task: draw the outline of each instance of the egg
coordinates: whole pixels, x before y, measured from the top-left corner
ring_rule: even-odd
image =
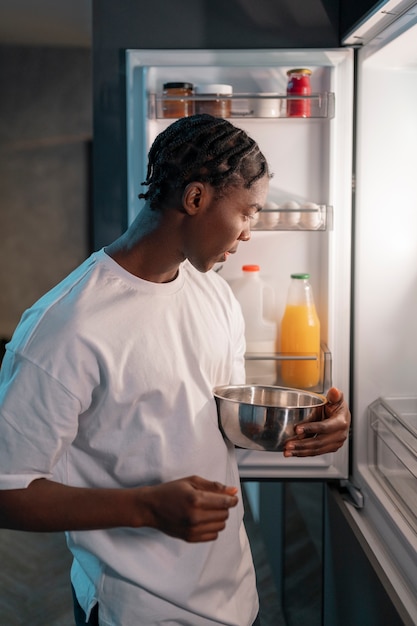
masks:
[[[320,226],[322,222],[322,218],[319,205],[315,203],[311,202],[308,202],[301,204],[300,209],[308,209],[308,211],[301,211],[300,223],[303,227],[307,229],[311,229],[315,230]]]
[[[292,227],[296,226],[299,222],[300,218],[300,212],[299,210],[300,206],[298,202],[290,200],[279,205],[279,209],[285,209],[285,211],[279,211],[279,221],[282,226],[287,227]]]
[[[266,201],[262,211],[258,213],[259,217],[257,224],[257,229],[273,229],[277,225],[279,218],[278,210],[279,206],[274,202],[270,201]]]

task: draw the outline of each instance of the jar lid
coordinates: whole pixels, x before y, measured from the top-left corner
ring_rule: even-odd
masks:
[[[188,82],[169,82],[163,84],[163,89],[177,89],[181,88],[188,89],[193,89],[193,84],[192,84]]]
[[[221,84],[199,84],[195,86],[195,92],[199,94],[206,94],[215,95],[219,94],[226,95],[232,95],[233,91],[233,87],[231,85]]]
[[[291,273],[291,278],[298,279],[304,279],[308,280],[310,278],[310,274],[306,273],[293,273],[292,275]]]
[[[242,270],[246,272],[255,272],[260,271],[260,267],[259,265],[251,264],[247,264],[249,265],[244,265],[242,266]]]
[[[287,71],[287,76],[291,75],[292,74],[304,74],[309,76],[312,74],[312,70],[305,68],[294,68],[296,69],[291,69]]]

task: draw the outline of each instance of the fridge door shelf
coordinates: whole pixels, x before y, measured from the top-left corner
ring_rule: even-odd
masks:
[[[369,408],[369,421],[372,434],[370,456],[370,468],[389,496],[396,505],[403,516],[417,533],[417,398],[413,397],[406,398],[380,398],[371,404]]]
[[[215,108],[216,102],[229,102],[231,111],[229,118],[279,119],[286,120],[333,119],[335,112],[335,94],[331,92],[314,93],[309,96],[290,96],[271,93],[266,94],[258,93],[239,93],[231,95],[208,95],[204,94],[185,96],[164,95],[152,93],[148,94],[148,119],[169,119],[164,112],[174,102],[184,103],[184,110],[198,112],[198,102],[212,102]],[[287,116],[287,104],[288,100],[302,100],[309,101],[310,107],[310,113],[307,117]],[[169,103],[167,108],[166,103]]]
[[[320,359],[320,380],[316,386],[309,388],[309,390],[318,393],[326,393],[332,384],[332,359],[331,354],[327,346],[322,342],[320,355],[314,354],[304,354],[270,353],[245,353],[246,369],[246,382],[249,384],[256,384],[275,385],[283,387],[288,387],[281,379],[279,365],[282,360],[293,360],[304,361]]]
[[[251,227],[251,231],[320,231],[331,230],[332,224],[333,207],[321,204],[317,204],[309,203],[309,208],[302,207],[294,209],[285,208],[269,209],[264,209],[258,213]]]

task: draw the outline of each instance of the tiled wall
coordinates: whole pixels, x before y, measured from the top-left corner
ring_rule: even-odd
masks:
[[[90,168],[90,152],[92,133],[91,53],[89,49],[0,46],[0,337],[10,337],[23,311],[83,260],[89,254]]]

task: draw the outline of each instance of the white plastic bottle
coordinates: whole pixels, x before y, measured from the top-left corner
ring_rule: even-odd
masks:
[[[272,385],[276,382],[275,361],[272,357],[275,351],[276,323],[269,318],[267,311],[273,309],[274,292],[271,286],[260,278],[260,265],[243,265],[242,270],[242,275],[240,279],[236,280],[232,286],[235,295],[241,306],[245,322],[245,332],[247,357],[246,362],[246,374],[247,382]],[[250,354],[263,355],[270,358],[250,358]]]

